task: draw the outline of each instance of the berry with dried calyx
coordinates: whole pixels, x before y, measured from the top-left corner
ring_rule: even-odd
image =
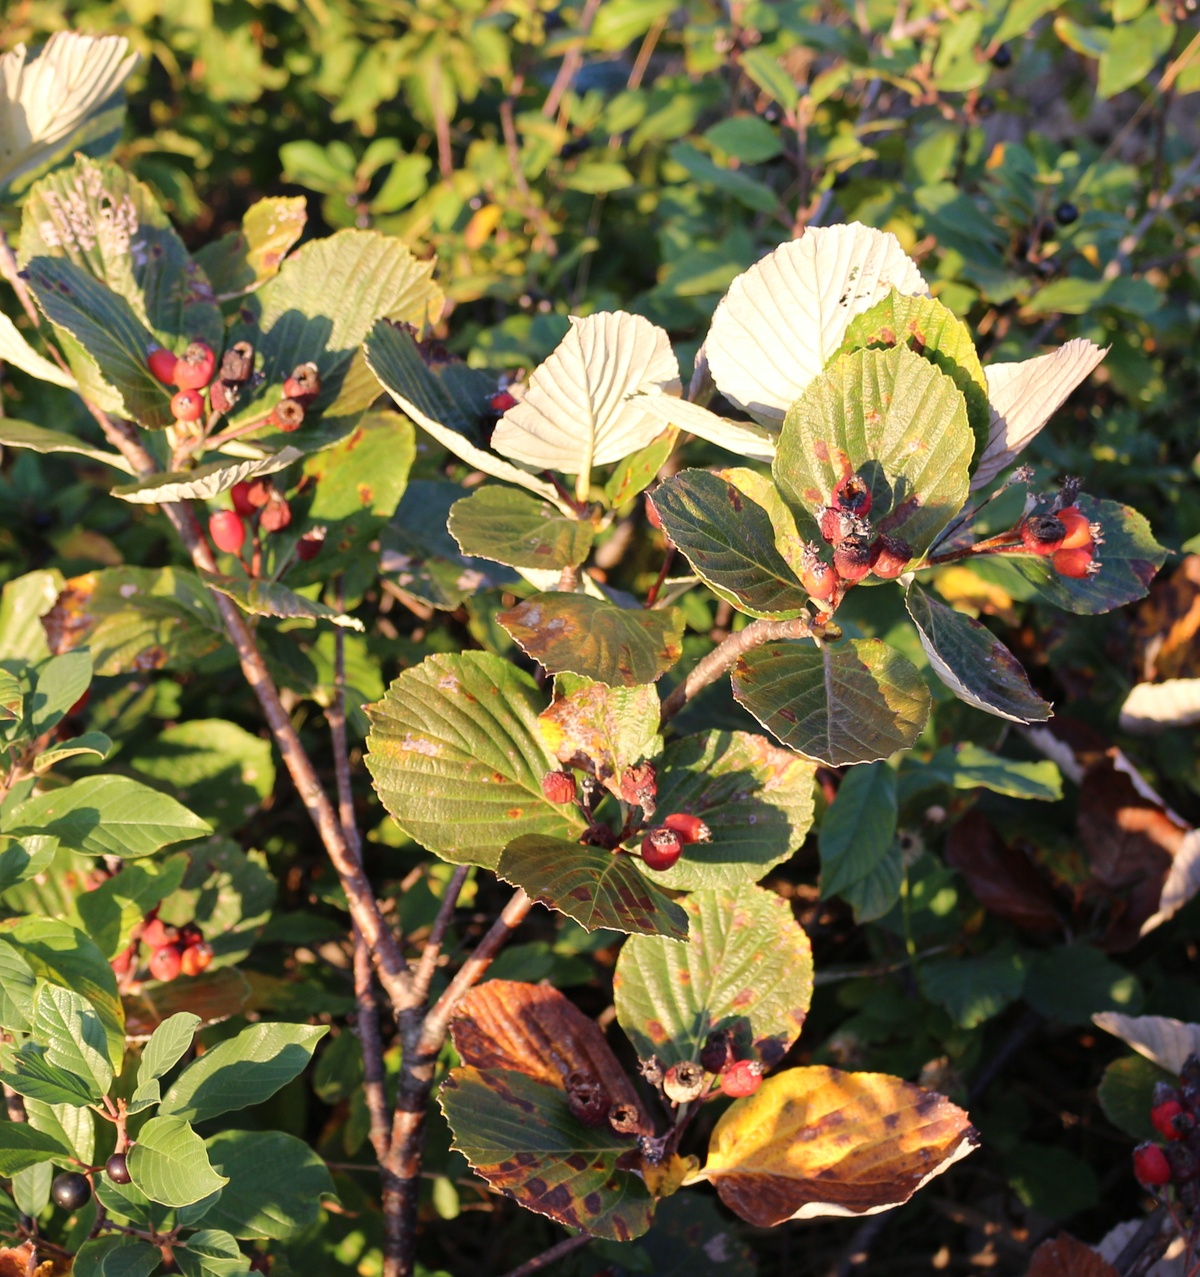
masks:
[[[283,383],[283,396],[309,403],[321,390],[321,380],[317,365],[310,361],[295,367],[290,375]]]
[[[177,357],[174,353],[160,346],[156,346],[149,353],[147,359],[147,365],[152,375],[163,385],[173,385],[175,368]]]
[[[651,762],[643,761],[625,768],[620,777],[619,785],[621,797],[625,802],[640,806],[649,814],[653,811],[655,799],[657,795],[657,779],[656,770]]]
[[[1167,1160],[1170,1167],[1173,1181],[1178,1184],[1189,1184],[1200,1178],[1200,1158],[1186,1146],[1174,1144],[1165,1150]]]
[[[489,398],[489,410],[498,415],[502,415],[517,404],[516,398],[507,390],[500,390]]]
[[[646,834],[641,845],[641,854],[644,864],[652,870],[663,871],[670,869],[680,858],[683,848],[683,840],[675,830],[664,827],[657,827]]]
[[[701,1050],[699,1058],[701,1066],[710,1074],[721,1074],[737,1063],[736,1036],[731,1029],[720,1029],[710,1032]]]
[[[1093,547],[1089,545],[1071,549],[1060,549],[1055,552],[1052,558],[1053,569],[1060,575],[1074,579],[1082,579],[1098,574],[1101,565],[1094,557]]]
[[[77,1211],[87,1204],[93,1195],[91,1185],[86,1176],[77,1172],[64,1172],[56,1177],[51,1185],[50,1196],[56,1206],[72,1211]]]
[[[267,423],[286,433],[294,432],[302,426],[305,418],[305,407],[298,399],[286,397],[278,402],[268,415]]]
[[[1139,1145],[1134,1149],[1133,1160],[1135,1176],[1140,1184],[1148,1188],[1160,1187],[1169,1183],[1172,1177],[1171,1167],[1164,1151],[1159,1145],[1147,1142]]]
[[[213,382],[209,388],[209,402],[211,410],[218,413],[226,414],[235,406],[238,396],[238,387],[221,379]]]
[[[1092,524],[1077,506],[1069,506],[1057,512],[1056,517],[1064,526],[1064,537],[1061,548],[1069,550],[1091,546],[1099,538],[1100,529],[1098,524]]]
[[[711,831],[705,822],[697,816],[683,813],[673,813],[664,818],[662,825],[678,834],[684,844],[710,841],[712,837]]]
[[[190,343],[177,361],[173,373],[174,384],[183,390],[198,390],[208,386],[213,377],[216,362],[213,350],[206,342],[198,340]]]
[[[911,546],[902,539],[892,537],[887,534],[880,534],[871,546],[870,568],[873,574],[882,579],[894,579],[900,576],[911,561],[913,552]]]
[[[287,527],[291,521],[291,511],[288,502],[281,496],[273,491],[270,498],[260,514],[260,526],[269,533],[277,532]]]
[[[616,1103],[611,1106],[607,1115],[608,1124],[614,1132],[620,1135],[637,1135],[642,1133],[647,1129],[647,1125],[640,1111],[633,1105],[626,1103]]]
[[[691,1061],[681,1061],[668,1068],[663,1079],[663,1090],[668,1099],[677,1104],[688,1103],[700,1097],[706,1088],[705,1071],[698,1063]]]
[[[854,536],[846,538],[834,548],[833,567],[838,577],[847,582],[856,582],[868,575],[871,570],[871,552],[870,545],[864,537]]]
[[[569,1110],[573,1116],[587,1126],[598,1127],[607,1123],[612,1101],[600,1081],[581,1070],[575,1070],[568,1074],[564,1080]]]
[[[108,1158],[105,1167],[106,1174],[111,1182],[118,1184],[127,1184],[131,1182],[131,1177],[128,1170],[126,1153],[115,1153]]]
[[[212,947],[206,942],[202,941],[183,949],[180,960],[180,967],[182,974],[192,977],[199,975],[211,965],[214,955]]]
[[[846,512],[838,510],[835,506],[825,506],[817,509],[816,516],[822,537],[827,543],[836,544],[847,534],[848,526],[844,517]]]
[[[298,559],[305,562],[313,560],[320,553],[325,541],[325,529],[312,529],[303,535],[296,544],[296,552]]]
[[[150,949],[160,949],[166,945],[174,944],[178,937],[178,931],[173,925],[163,923],[159,918],[154,918],[145,925],[142,934],[142,939]]]
[[[762,1067],[759,1062],[750,1060],[740,1060],[733,1064],[720,1078],[721,1089],[725,1095],[736,1098],[744,1097],[753,1094],[762,1083]]]
[[[858,474],[851,474],[840,481],[834,490],[832,504],[835,509],[847,512],[864,519],[870,512],[873,502],[870,486]]]
[[[1020,523],[1019,533],[1023,546],[1032,553],[1044,556],[1049,556],[1062,547],[1067,531],[1065,524],[1055,515],[1031,515]]]
[[[542,792],[547,801],[558,804],[572,802],[576,799],[577,791],[577,785],[574,776],[564,771],[553,771],[545,774],[542,779]]]
[[[800,582],[808,594],[813,598],[821,601],[828,600],[833,594],[837,585],[837,577],[833,569],[820,558],[819,550],[815,543],[809,542],[804,547],[802,551],[799,575]]]
[[[178,946],[174,944],[168,944],[155,950],[149,961],[148,968],[150,973],[153,978],[164,983],[172,981],[180,974],[182,959],[182,954]]]
[[[248,341],[239,341],[225,351],[221,362],[219,375],[221,380],[236,384],[240,384],[248,379],[253,371],[254,359],[254,348]]]
[[[179,390],[171,399],[170,407],[176,421],[191,422],[200,419],[204,413],[204,399],[196,389],[187,388]]]
[[[210,537],[218,550],[228,553],[237,553],[241,548],[245,539],[245,527],[240,516],[234,510],[219,510],[210,515],[208,527]]]

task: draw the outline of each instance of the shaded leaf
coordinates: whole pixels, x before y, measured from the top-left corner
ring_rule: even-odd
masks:
[[[836,766],[879,760],[912,745],[924,727],[929,711],[929,692],[914,665],[880,640],[872,639],[819,648],[805,641],[790,641],[759,646],[740,657],[732,677],[735,698],[784,744],[811,758]]]
[[[559,569],[584,562],[591,548],[594,530],[590,522],[564,515],[555,505],[514,489],[488,486],[457,502],[450,510],[449,529],[464,555],[488,558],[510,566],[539,569]]]
[[[45,1048],[27,1041],[19,1050],[11,1052],[4,1062],[0,1080],[12,1090],[25,1097],[43,1101],[49,1104],[83,1106],[97,1101],[102,1094],[68,1066],[51,1061]],[[40,1035],[45,1031],[35,1026]],[[111,1083],[111,1067],[108,1078]]]
[[[100,732],[87,732],[80,736],[67,740],[40,753],[34,759],[33,770],[36,775],[43,775],[65,760],[74,757],[89,754],[101,759],[106,758],[111,751],[113,743],[109,737]]]
[[[1007,796],[1036,801],[1056,801],[1062,797],[1062,776],[1055,762],[1022,762],[995,754],[972,743],[938,749],[927,762],[914,765],[910,759],[904,759],[902,791],[906,797],[927,784],[945,784],[958,789],[984,788]]]
[[[588,684],[559,697],[538,716],[538,728],[542,741],[560,762],[584,770],[593,775],[614,795],[620,796],[620,774],[626,767],[659,751],[660,699],[653,685],[641,685],[630,688],[614,688],[598,683]]]
[[[896,772],[883,761],[850,767],[845,773],[835,799],[822,820],[819,836],[821,864],[820,888],[822,899],[843,893],[872,873],[888,853],[895,837],[898,812]]]
[[[205,585],[229,597],[247,614],[283,619],[298,618],[328,621],[337,626],[362,632],[365,628],[360,620],[330,607],[315,599],[310,599],[279,583],[203,573],[202,579]]]
[[[713,1182],[723,1202],[747,1221],[763,1228],[794,1218],[873,1213],[907,1201],[925,1183],[971,1152],[979,1140],[965,1113],[942,1096],[893,1077],[816,1066],[792,1069],[765,1080],[755,1094],[735,1102],[722,1116],[712,1134],[704,1177]]]
[[[1110,1011],[1137,1012],[1144,997],[1137,976],[1106,957],[1096,948],[1087,944],[1075,943],[1032,954],[1024,995],[1031,1006],[1045,1017],[1067,1025],[1087,1024],[1097,1012]]]
[[[812,956],[808,937],[793,917],[789,903],[774,893],[749,884],[694,892],[681,902],[689,918],[687,944],[674,944],[657,937],[633,936],[622,946],[613,980],[618,1021],[641,1058],[656,1054],[665,1067],[679,1060],[697,1060],[709,1033],[720,1028],[734,1031],[744,1054],[748,1050],[768,1068],[778,1063],[802,1029],[812,994]]]
[[[666,896],[640,872],[632,856],[540,834],[528,834],[510,841],[494,869],[499,877],[523,889],[536,901],[572,917],[589,931],[601,928],[686,939],[687,919],[681,907]]]
[[[999,945],[992,951],[976,956],[956,956],[952,958],[923,960],[916,971],[922,995],[942,1007],[960,1028],[973,1029],[997,1015],[1021,995],[1026,977],[1027,963],[1023,956],[1007,945]]]
[[[1042,1242],[1033,1253],[1026,1277],[1119,1277],[1118,1271],[1089,1246],[1066,1233]]]
[[[130,1033],[149,1034],[167,1020],[183,1012],[195,1014],[205,1023],[219,1022],[239,1013],[250,999],[250,987],[243,974],[231,967],[210,970],[197,977],[161,984],[143,984],[136,998],[128,998],[126,1006]]]
[[[1140,1055],[1128,1055],[1111,1062],[1106,1068],[1097,1090],[1097,1098],[1106,1117],[1119,1129],[1138,1141],[1148,1140],[1160,1141],[1162,1137],[1151,1121],[1154,1088],[1160,1081],[1175,1086],[1178,1080],[1176,1075]]]
[[[677,608],[659,610],[627,609],[580,594],[554,592],[536,594],[506,612],[499,613],[497,619],[525,651],[551,673],[572,672],[605,684],[623,686],[652,683],[681,657],[684,616]]]
[[[288,445],[277,453],[261,459],[238,461],[223,459],[204,464],[188,471],[162,473],[150,479],[112,488],[112,495],[134,504],[157,504],[193,499],[211,499],[252,478],[278,473],[304,455],[297,449]]]
[[[991,912],[1027,930],[1038,932],[1059,930],[1063,923],[1054,892],[1021,849],[1005,844],[987,818],[975,809],[967,812],[950,831],[945,847],[945,862],[963,874],[973,894]]]
[[[125,1236],[110,1235],[87,1240],[76,1253],[71,1277],[149,1277],[160,1268],[162,1257],[159,1248],[141,1239]]]
[[[49,1160],[66,1161],[72,1156],[71,1150],[57,1138],[36,1130],[28,1123],[0,1122],[0,1176],[11,1177],[23,1170]]]
[[[204,1143],[185,1120],[174,1116],[155,1116],[144,1125],[128,1155],[128,1169],[134,1185],[150,1200],[167,1206],[182,1207],[201,1200],[226,1185],[229,1180],[213,1170]]]

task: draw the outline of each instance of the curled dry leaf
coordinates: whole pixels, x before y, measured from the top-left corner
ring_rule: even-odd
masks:
[[[874,1214],[905,1202],[925,1183],[971,1152],[979,1140],[967,1114],[942,1096],[891,1076],[816,1066],[789,1070],[766,1080],[755,1094],[734,1103],[720,1119],[711,1138],[704,1177],[712,1181],[724,1203],[749,1222],[766,1228],[792,1218]]]
[[[1156,580],[1147,599],[1138,606],[1134,623],[1134,630],[1140,653],[1139,660],[1143,680],[1200,678],[1200,644],[1196,641],[1200,632],[1200,555],[1187,555],[1174,570]]]
[[[1191,1024],[1167,1017],[1157,1016],[1133,1017],[1114,1012],[1102,1012],[1093,1016],[1093,1021],[1101,1028],[1119,1038],[1141,1054],[1170,1072],[1178,1074],[1187,1058],[1193,1054],[1200,1054],[1200,1024]]]
[[[1034,1253],[1026,1277],[1119,1277],[1117,1270],[1095,1250],[1072,1236],[1064,1233],[1053,1239],[1043,1242]]]

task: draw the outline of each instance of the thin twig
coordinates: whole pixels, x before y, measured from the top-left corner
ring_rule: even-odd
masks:
[[[561,100],[578,70],[583,58],[583,48],[592,25],[600,0],[586,0],[580,21],[579,36],[564,56],[560,67],[542,108],[543,118],[550,119],[556,115]]]
[[[1139,220],[1119,244],[1117,252],[1105,268],[1104,275],[1105,280],[1115,279],[1128,267],[1132,255],[1154,222],[1185,194],[1200,175],[1200,152],[1178,175],[1173,183],[1163,195]]]
[[[426,1001],[444,938],[452,920],[457,903],[470,871],[470,865],[457,866],[445,890],[444,896],[417,965],[413,981],[414,998],[421,1005]]]
[[[503,1277],[530,1277],[547,1266],[585,1247],[595,1239],[587,1233],[580,1233],[563,1240],[545,1251],[506,1273]]]

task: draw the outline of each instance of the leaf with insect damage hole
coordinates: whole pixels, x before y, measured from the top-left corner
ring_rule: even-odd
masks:
[[[805,641],[786,641],[763,645],[742,655],[731,677],[735,698],[786,746],[808,757],[835,766],[880,760],[913,745],[929,718],[930,694],[919,672],[906,658],[877,638],[819,647]]]
[[[755,1094],[736,1101],[720,1118],[710,1139],[708,1160],[701,1177],[713,1182],[722,1201],[745,1221],[767,1228],[788,1219],[873,1214],[906,1202],[922,1185],[971,1152],[979,1140],[965,1112],[940,1095],[886,1074],[844,1072],[834,1068],[815,1066],[788,1070],[765,1080]]]
[[[617,1019],[642,1059],[656,1053],[664,1067],[681,1060],[697,1060],[710,1031],[729,1028],[737,1035],[740,1057],[758,1059],[767,1069],[777,1064],[800,1033],[812,997],[813,969],[809,939],[794,918],[789,903],[774,893],[747,883],[738,887],[694,892],[682,902],[690,920],[687,944],[670,944],[657,937],[633,936],[622,946],[614,977]]]
[[[577,808],[549,803],[541,791],[542,777],[559,766],[538,735],[537,717],[545,703],[532,678],[498,656],[476,652],[433,656],[401,674],[369,712],[372,721],[366,762],[384,806],[407,835],[448,861],[494,867],[506,845],[515,837],[535,833],[569,840],[583,832],[584,822]]]
[[[687,937],[687,918],[681,907],[647,879],[633,856],[599,847],[582,845],[550,836],[533,834],[519,837],[507,845],[495,869],[498,876],[527,892],[534,900],[571,917],[588,930],[604,928],[630,933],[662,935],[679,941]]]
[[[536,594],[496,618],[526,652],[551,673],[572,672],[611,686],[628,686],[651,683],[673,666],[682,654],[683,613],[674,607],[660,610],[628,609],[583,595],[562,592]]]

